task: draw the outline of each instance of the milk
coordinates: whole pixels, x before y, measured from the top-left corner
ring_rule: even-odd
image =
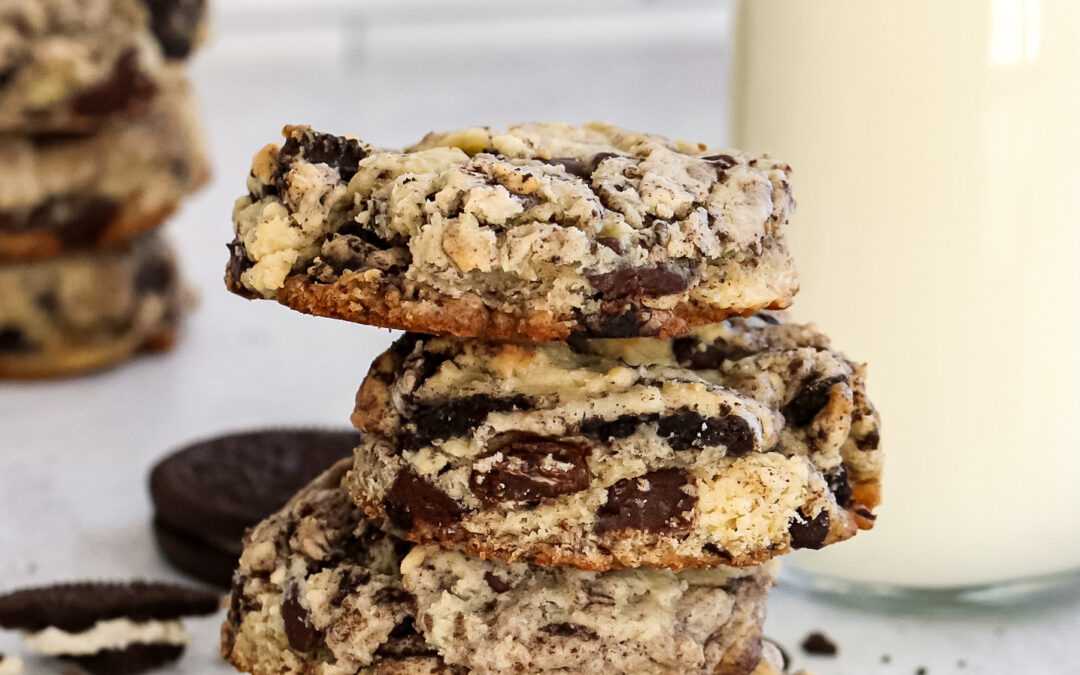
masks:
[[[789,234],[803,284],[792,311],[797,320],[814,320],[849,356],[869,363],[869,392],[882,414],[887,473],[877,527],[844,544],[791,557],[792,566],[845,579],[926,588],[964,587],[1080,569],[1080,79],[1080,3],[1073,0],[818,0],[811,2],[752,0],[742,4],[737,48],[734,140],[748,151],[767,151],[791,164],[798,209]]]

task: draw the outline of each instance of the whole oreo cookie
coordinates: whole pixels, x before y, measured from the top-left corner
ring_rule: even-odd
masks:
[[[182,617],[213,614],[218,608],[221,600],[216,594],[166,583],[146,582],[101,582],[66,584],[20,590],[0,597],[0,628],[23,631],[28,650],[73,661],[89,672],[113,675],[143,672],[180,658],[188,639],[181,621]]]
[[[150,491],[155,510],[154,532],[160,551],[177,568],[199,579],[228,588],[231,572],[239,555],[244,531],[279,509],[300,489],[336,461],[349,455],[360,440],[360,434],[352,430],[271,429],[222,436],[194,443],[165,458],[153,468],[150,478]]]

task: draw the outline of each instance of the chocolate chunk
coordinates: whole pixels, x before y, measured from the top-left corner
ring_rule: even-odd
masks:
[[[459,521],[464,511],[453,499],[409,469],[401,469],[386,497],[385,506],[388,517],[393,524],[404,530],[411,530],[417,522],[438,527],[449,526]]]
[[[801,644],[802,649],[806,654],[821,656],[836,656],[839,650],[836,644],[822,632],[815,631],[808,634]]]
[[[816,516],[810,519],[803,511],[799,512],[801,519],[795,519],[789,525],[789,533],[791,537],[791,547],[795,549],[820,549],[828,538],[830,527],[830,519],[827,511],[823,509]]]
[[[665,296],[680,293],[688,288],[688,279],[675,267],[661,265],[649,268],[633,268],[627,267],[607,273],[588,276],[588,280],[604,299],[616,299]]]
[[[28,352],[32,350],[32,346],[26,338],[25,333],[19,328],[10,326],[0,328],[0,354],[19,354]]]
[[[864,451],[870,451],[878,449],[880,442],[880,431],[875,428],[863,436],[856,439],[856,445],[859,450]]]
[[[730,169],[738,163],[737,161],[733,156],[725,154],[718,154],[709,156],[702,157],[702,159],[718,166],[720,169],[725,170]]]
[[[205,0],[142,0],[150,15],[150,28],[157,39],[165,56],[171,59],[181,59],[187,57],[192,50],[205,12]]]
[[[226,268],[225,281],[226,288],[233,293],[250,299],[258,297],[245,287],[241,280],[243,272],[250,268],[254,263],[248,259],[246,248],[238,239],[227,245],[230,255]]]
[[[283,145],[279,154],[279,172],[283,181],[291,164],[300,157],[312,164],[325,164],[338,170],[342,182],[347,182],[357,173],[359,161],[368,155],[367,151],[359,140],[306,130],[301,133],[299,138],[295,134],[290,136]],[[279,194],[284,195],[287,191],[287,185],[278,185]]]
[[[542,631],[547,634],[556,637],[561,637],[583,639],[594,639],[598,636],[594,631],[580,624],[568,623],[564,622],[560,623],[548,624],[542,627]]]
[[[485,573],[484,577],[490,588],[495,592],[500,594],[510,590],[511,586],[490,571]]]
[[[169,259],[161,257],[153,257],[142,264],[137,271],[134,282],[135,291],[142,294],[149,293],[164,293],[171,287],[174,281],[175,271],[173,264]]]
[[[653,421],[655,416],[622,415],[612,420],[607,420],[600,418],[590,418],[583,421],[578,430],[580,434],[606,443],[614,439],[619,439],[628,437],[634,433],[643,421]]]
[[[129,50],[120,56],[109,79],[80,93],[70,103],[75,114],[90,116],[103,116],[124,111],[150,98],[156,91],[155,85],[141,70],[136,50]]]
[[[37,206],[28,214],[18,217],[10,213],[0,213],[0,231],[47,233],[60,239],[66,248],[83,248],[97,243],[105,229],[111,224],[119,210],[119,204],[112,200],[76,195],[59,195],[51,198]]]
[[[622,249],[620,241],[614,237],[601,237],[596,239],[596,243],[611,250],[620,255],[622,254]]]
[[[422,405],[416,410],[408,424],[409,433],[405,440],[405,447],[412,449],[450,438],[466,435],[482,423],[490,413],[511,411],[527,408],[530,404],[527,397],[520,395],[507,398],[499,398],[485,394],[476,394],[462,398],[431,404]]]
[[[852,497],[852,488],[850,484],[847,472],[845,467],[841,465],[827,472],[824,477],[838,504],[842,507],[846,507],[849,503]]]
[[[846,382],[846,377],[839,375],[815,381],[805,385],[781,410],[789,426],[799,428],[807,426],[820,411],[828,404],[831,387],[840,382]]]
[[[473,471],[470,476],[470,489],[488,509],[507,500],[535,505],[543,499],[580,491],[589,486],[590,478],[586,457],[590,454],[590,447],[579,442],[523,434],[500,445],[496,451],[502,455],[487,472]]]
[[[690,369],[709,370],[719,369],[725,361],[742,359],[754,352],[729,344],[719,339],[711,343],[705,343],[694,337],[678,337],[672,341],[672,347],[673,353],[679,365]]]
[[[577,158],[565,158],[537,159],[541,162],[553,166],[560,166],[568,173],[589,182],[598,165],[604,160],[615,155],[614,153],[599,153],[586,160]]]
[[[294,587],[287,593],[282,605],[281,610],[285,633],[291,648],[296,651],[304,653],[310,652],[317,648],[322,641],[322,636],[312,623],[310,613],[300,602],[298,589]]]
[[[620,480],[608,489],[607,502],[598,509],[594,530],[600,534],[615,530],[634,529],[655,532],[673,532],[689,530],[696,498],[683,489],[689,482],[687,474],[680,469],[661,469],[641,476]]]
[[[727,449],[727,456],[741,457],[750,453],[754,447],[754,435],[747,421],[738,415],[727,415],[717,418],[705,417],[696,412],[684,409],[678,412],[661,418],[657,423],[657,434],[662,438],[676,451],[724,445]]]

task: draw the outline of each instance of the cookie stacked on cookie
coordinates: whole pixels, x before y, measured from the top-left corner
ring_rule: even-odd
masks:
[[[32,378],[70,375],[114,365],[142,349],[164,349],[172,342],[181,296],[172,251],[155,231],[187,195],[205,183],[209,173],[190,87],[181,66],[204,30],[203,0],[8,0],[0,10],[0,192],[0,378]]]
[[[305,312],[409,331],[375,362],[359,390],[352,422],[364,434],[353,459],[336,466],[247,536],[223,633],[223,653],[239,669],[252,673],[619,672],[738,674],[777,672],[761,636],[766,596],[775,579],[776,557],[794,548],[821,548],[873,526],[881,466],[877,413],[866,397],[863,367],[844,358],[814,326],[791,324],[764,310],[788,307],[798,285],[783,233],[793,208],[785,165],[595,123],[582,127],[542,124],[431,135],[405,152],[377,150],[356,140],[288,126],[285,143],[256,154],[246,196],[237,201],[226,284],[242,296],[271,298]]]

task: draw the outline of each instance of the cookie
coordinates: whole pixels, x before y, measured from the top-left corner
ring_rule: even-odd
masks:
[[[754,569],[719,568],[679,572],[643,569],[601,573],[479,560],[458,551],[406,544],[381,531],[351,502],[344,479],[350,463],[345,459],[296,496],[287,507],[256,527],[247,537],[223,630],[223,655],[240,670],[258,675],[296,673],[316,675],[400,672],[502,673],[506,672],[715,673],[750,675],[762,658],[761,628],[766,590],[773,584],[774,566]],[[422,661],[405,663],[403,657]]]
[[[580,127],[557,124],[523,124],[504,131],[480,128],[430,136],[405,152],[377,150],[357,140],[314,132],[306,127],[285,127],[285,144],[268,146],[255,156],[246,195],[236,202],[227,286],[244,296],[272,298],[299,311],[416,332],[497,339],[556,340],[573,335],[613,337],[680,335],[697,325],[764,308],[788,306],[798,284],[783,233],[793,209],[786,164],[625,130],[600,122]]]
[[[51,258],[62,253],[115,245],[144,231],[159,226],[185,196],[206,183],[209,173],[192,94],[186,81],[174,77],[165,88],[147,113],[134,120],[116,120],[93,135],[76,137],[0,135],[0,223],[0,263]]]
[[[204,0],[6,0],[0,6],[0,132],[28,134],[49,133],[87,133],[113,117],[133,117],[143,112],[166,86],[162,82],[175,75],[174,59],[186,56],[203,32]]]
[[[0,652],[0,675],[20,675],[23,671],[23,665],[21,659],[14,657],[10,657]]]
[[[0,378],[44,378],[76,375],[116,365],[142,350],[158,351],[171,347],[181,309],[181,290],[173,254],[169,246],[155,232],[113,250],[60,257],[46,262],[0,265],[0,353]]]
[[[150,492],[155,511],[154,534],[162,554],[178,568],[200,579],[228,588],[241,550],[244,532],[286,504],[295,493],[339,459],[350,456],[361,436],[353,430],[269,429],[222,436],[194,443],[170,455],[154,466],[149,479]]]
[[[828,347],[828,340],[811,326],[779,323],[764,315],[701,328],[684,338],[530,343],[512,343],[407,334],[377,360],[358,393],[353,423],[366,434],[358,449],[350,484],[355,500],[372,518],[386,518],[397,533],[410,541],[463,547],[477,557],[597,570],[646,566],[676,569],[717,565],[754,566],[796,548],[817,548],[846,539],[873,524],[873,508],[878,504],[881,461],[877,414],[865,395],[863,368]]]
[[[186,616],[207,615],[217,611],[220,599],[214,594],[164,583],[146,582],[90,583],[66,584],[21,590],[0,597],[0,628],[22,631],[26,646],[32,651],[73,661],[89,672],[113,675],[142,672],[180,658],[188,639],[181,619]]]

